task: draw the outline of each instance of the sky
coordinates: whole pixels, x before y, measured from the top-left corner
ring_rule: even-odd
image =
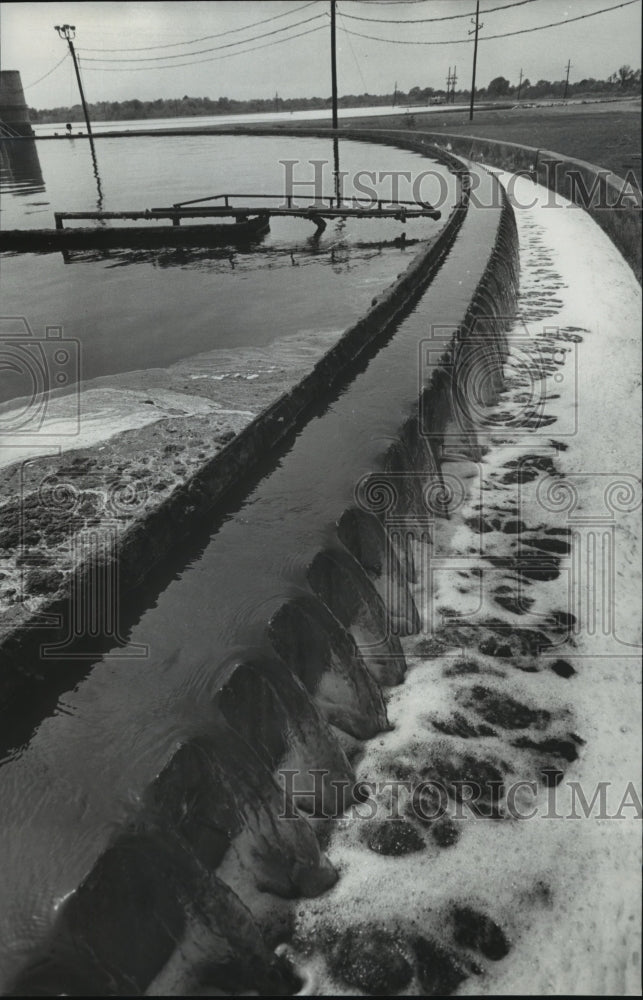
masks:
[[[78,103],[78,93],[70,57],[52,69],[65,56],[67,45],[54,30],[54,24],[73,23],[87,101],[167,98],[187,96],[239,99],[330,95],[330,4],[325,0],[196,0],[185,2],[0,3],[0,69],[19,69],[29,107],[47,108]],[[386,93],[418,87],[444,87],[449,67],[457,67],[458,86],[470,86],[473,47],[468,32],[472,26],[468,16],[430,23],[400,24],[390,22],[473,14],[476,0],[337,0],[338,93]],[[590,77],[605,78],[623,64],[640,67],[642,0],[598,16],[541,31],[484,41],[485,35],[505,33],[563,20],[614,5],[618,0],[480,0],[481,22],[477,86],[485,86],[499,74],[517,84],[520,69],[530,81],[564,79],[566,63],[571,59],[570,82]],[[382,42],[347,34],[343,29],[378,37]],[[403,44],[421,41],[441,42],[435,45]]]

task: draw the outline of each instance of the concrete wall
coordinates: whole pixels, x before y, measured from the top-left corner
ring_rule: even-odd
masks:
[[[572,158],[550,150],[511,143],[462,135],[449,135],[438,133],[423,133],[427,140],[451,149],[456,153],[469,159],[493,165],[514,172],[524,172],[543,185],[584,208],[613,241],[630,265],[640,282],[642,278],[641,244],[642,240],[641,208],[642,201],[633,176],[622,178],[592,163]]]
[[[501,168],[513,172],[523,172],[539,183],[560,194],[587,210],[620,250],[641,283],[642,277],[642,228],[641,211],[643,200],[634,175],[624,178],[594,164],[566,156],[551,150],[508,142],[464,135],[400,130],[343,128],[336,134],[356,141],[381,142],[427,153],[432,145],[436,156],[451,152],[467,159]],[[295,130],[301,134],[327,136],[335,134],[330,129],[305,127]],[[262,134],[284,134],[284,127],[261,127]],[[258,128],[238,126],[227,131],[257,134]]]
[[[118,830],[81,883],[60,905],[45,936],[8,986],[11,995],[135,995],[148,990],[154,995],[167,995],[167,968],[173,968],[172,994],[192,996],[208,987],[233,993],[251,989],[266,995],[294,993],[297,987],[271,952],[270,926],[258,927],[241,901],[217,876],[223,856],[233,848],[260,890],[287,898],[318,895],[332,886],[338,876],[321,851],[307,819],[293,809],[289,822],[278,821],[285,801],[276,783],[276,770],[285,766],[303,773],[314,764],[336,780],[350,782],[351,766],[331,725],[357,740],[370,738],[388,727],[381,685],[400,683],[406,666],[399,643],[386,649],[384,661],[398,670],[395,676],[381,676],[381,662],[360,650],[360,640],[369,644],[368,624],[388,633],[393,608],[378,595],[399,592],[394,604],[413,610],[407,588],[412,568],[406,559],[390,565],[392,588],[382,584],[382,554],[387,546],[382,519],[351,507],[338,514],[337,540],[312,560],[308,572],[311,593],[287,600],[272,617],[268,632],[275,659],[244,660],[232,665],[216,694],[211,729],[181,745],[142,796],[139,812]],[[465,195],[433,245],[422,252],[362,321],[354,325],[299,386],[254,422],[218,464],[232,474],[274,442],[277,413],[292,423],[304,413],[312,391],[329,384],[424,286],[451,244],[467,206]],[[517,290],[517,236],[512,209],[500,190],[495,239],[485,250],[487,263],[456,333],[464,341],[482,315],[492,354],[503,341],[505,317]],[[427,383],[383,460],[385,471],[421,474],[433,468],[431,435],[438,437],[452,416],[453,387],[441,376]],[[144,535],[158,539],[157,526],[142,525],[132,554],[149,562]],[[420,426],[426,393],[434,401],[429,435]],[[406,614],[405,634],[420,631],[418,615]],[[418,499],[411,493],[403,497],[407,516]]]
[[[22,86],[20,72],[16,70],[2,70],[0,74],[0,135],[4,134],[3,126],[6,126],[10,135],[30,136],[34,135],[30,122],[29,113]]]
[[[341,338],[297,385],[260,414],[194,476],[156,508],[146,512],[145,519],[133,523],[124,534],[118,553],[120,578],[130,587],[137,585],[163,557],[176,539],[189,532],[200,517],[207,513],[224,493],[238,482],[304,420],[311,403],[343,377],[346,371],[421,292],[440,265],[452,244],[463,221],[467,206],[465,193],[461,189],[460,200],[435,239],[421,250],[396,280],[373,303],[364,316],[345,330]],[[42,644],[56,641],[56,635],[45,629],[33,627],[27,621],[0,637],[0,694],[7,698],[19,692],[39,675],[38,650]],[[64,622],[69,613],[69,595],[72,586],[70,581],[63,593],[38,612],[60,616]],[[442,157],[458,170],[464,169],[462,162],[446,153]],[[80,567],[78,577],[91,570]]]

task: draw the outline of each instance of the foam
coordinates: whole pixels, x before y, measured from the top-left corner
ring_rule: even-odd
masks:
[[[467,979],[457,991],[463,995],[639,995],[639,831],[631,809],[623,820],[545,820],[546,793],[540,792],[541,815],[529,822],[464,820],[459,844],[439,850],[426,835],[426,850],[399,857],[383,857],[364,846],[358,806],[335,826],[327,855],[340,874],[339,882],[320,900],[298,904],[292,958],[308,982],[301,993],[354,995],[357,991],[336,980],[325,960],[328,943],[355,924],[375,923],[408,940],[420,932],[453,949],[448,919],[454,902],[466,902],[492,917],[506,932],[513,946],[508,957],[499,963],[482,962],[483,971]],[[551,440],[566,426],[568,450],[554,453],[556,467],[568,477],[578,473],[579,511],[589,514],[604,505],[606,483],[639,472],[638,340],[640,333],[641,290],[619,252],[586,213],[529,180],[514,178],[516,198],[534,208],[516,210],[520,241],[522,306],[533,336],[544,326],[582,328],[582,342],[570,341],[557,370],[543,379],[547,391],[561,398],[546,400],[545,411],[558,419],[539,436],[492,426],[485,436],[488,448],[463,508],[438,530],[436,553],[456,555],[479,566],[481,544],[496,555],[510,554],[515,537],[495,531],[479,535],[462,522],[477,513],[481,486],[485,513],[490,502],[504,509],[516,498],[516,485],[501,483],[507,460],[529,453],[552,454]],[[620,640],[586,628],[551,655],[572,658],[578,673],[566,681],[547,670],[548,656],[537,673],[522,673],[500,660],[474,652],[484,673],[474,680],[551,712],[554,724],[576,729],[586,743],[564,777],[591,792],[598,781],[612,781],[617,793],[610,801],[614,812],[628,781],[640,775],[640,683],[635,645],[640,601],[639,533],[635,500],[614,518],[617,564],[614,598]],[[394,729],[367,742],[355,771],[359,781],[389,776],[392,759],[424,760],[442,744],[462,747],[462,741],[431,731],[430,719],[452,711],[455,691],[467,688],[471,678],[447,679],[443,671],[454,656],[416,657],[417,640],[404,640],[410,666],[404,684],[388,692],[387,711]],[[429,595],[420,581],[413,591],[419,611],[444,606],[468,615],[478,597],[476,579],[443,573]],[[525,522],[541,529],[567,524],[560,511],[545,510],[537,488],[540,479],[520,486]],[[532,614],[569,607],[565,572],[556,580],[531,582]],[[517,616],[496,606],[485,586],[480,613],[517,625]],[[520,322],[509,334],[510,351],[522,351],[526,328]],[[493,737],[484,744],[484,754],[493,759],[512,749]],[[521,407],[519,387],[495,408],[515,414]],[[509,765],[516,777],[525,777],[526,756],[515,751]],[[578,364],[578,392],[570,373],[570,361]],[[404,995],[422,995],[415,979]],[[586,588],[583,577],[571,597]],[[510,175],[497,172],[505,185]]]
[[[81,388],[78,392],[50,399],[37,432],[22,437],[19,433],[3,435],[3,442],[0,446],[0,467],[44,455],[57,454],[63,451],[94,446],[104,443],[118,434],[154,423],[162,419],[214,413],[244,413],[250,420],[253,415],[250,411],[224,410],[215,403],[201,397],[154,387],[137,390],[117,388]],[[9,428],[13,417],[18,417],[23,410],[8,408],[3,414],[3,421]]]

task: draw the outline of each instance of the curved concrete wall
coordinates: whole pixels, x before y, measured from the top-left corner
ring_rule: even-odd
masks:
[[[565,156],[554,151],[507,142],[466,136],[437,133],[423,133],[426,139],[440,146],[446,146],[467,159],[485,163],[514,172],[525,173],[543,185],[585,209],[614,242],[630,265],[640,282],[642,278],[641,248],[642,244],[641,193],[633,176],[622,178],[592,163]]]
[[[286,601],[271,618],[268,634],[273,651],[228,664],[216,694],[211,731],[183,742],[146,792],[137,816],[117,834],[80,885],[60,906],[48,937],[9,985],[15,995],[136,995],[148,990],[164,996],[164,970],[172,967],[172,992],[186,996],[213,983],[222,991],[283,995],[298,989],[288,968],[272,953],[269,929],[266,939],[243,904],[216,874],[223,858],[232,847],[261,890],[287,898],[322,894],[337,878],[308,823],[276,785],[276,772],[285,768],[309,774],[312,766],[340,785],[351,780],[353,770],[330,725],[360,741],[388,727],[381,685],[401,683],[406,666],[397,635],[419,631],[419,620],[407,587],[416,572],[407,552],[396,545],[376,504],[372,512],[354,507],[338,512],[335,538],[311,560],[308,573],[310,593]],[[502,202],[485,269],[455,334],[465,347],[474,325],[477,345],[482,325],[501,386],[505,318],[517,289],[517,241],[513,211],[497,186]],[[452,417],[459,372],[438,367],[393,442],[382,456],[383,477],[434,472],[440,465],[438,442]],[[450,244],[448,230],[438,238],[443,249],[422,254],[361,323],[356,325],[295,392],[279,401],[275,412],[303,414],[309,389],[361,351],[365,337],[371,337],[422,287]],[[275,407],[266,425],[256,427],[231,463],[232,470],[274,431]],[[407,517],[418,513],[423,499],[411,489],[397,497]],[[322,789],[298,786],[297,791],[309,791],[311,812]],[[373,639],[379,632],[391,638],[373,653]],[[467,202],[463,201],[448,224],[454,227]],[[285,800],[292,813],[288,822],[280,818]],[[384,557],[391,544],[397,555],[392,561]]]
[[[642,228],[641,211],[643,200],[634,175],[623,178],[599,166],[549,150],[510,142],[456,134],[381,129],[377,130],[342,128],[337,134],[328,129],[303,127],[296,130],[287,130],[283,127],[237,127],[221,131],[249,134],[283,134],[287,131],[320,136],[338,135],[352,140],[389,143],[420,152],[427,152],[432,145],[432,152],[439,157],[451,152],[472,161],[484,163],[516,173],[525,174],[586,210],[609,236],[629,263],[640,283],[642,279]]]
[[[463,162],[445,152],[440,156],[460,177],[458,202],[438,235],[419,252],[396,280],[376,299],[363,317],[346,329],[337,343],[326,353],[305,378],[260,414],[194,476],[142,520],[135,522],[124,534],[118,551],[119,571],[130,587],[140,583],[180,537],[194,528],[195,523],[213,507],[224,493],[236,484],[306,418],[307,411],[318,397],[336,384],[354,364],[421,293],[446,256],[459,230],[467,210],[466,171]],[[41,645],[56,639],[41,627],[30,628],[27,623],[0,638],[0,694],[7,699],[38,675],[37,652]],[[65,593],[39,612],[38,621],[43,613],[65,618],[69,613],[69,586]]]
[[[342,129],[337,133],[321,128],[304,128],[296,130],[303,134],[325,136],[336,134],[343,138],[390,143],[424,153],[431,144],[436,157],[451,152],[472,161],[484,163],[516,173],[523,173],[586,210],[609,236],[629,263],[640,283],[642,279],[642,228],[641,211],[643,200],[634,175],[623,178],[597,165],[549,150],[510,142],[456,134],[395,130]],[[254,134],[260,129],[238,126],[230,131]],[[261,133],[284,134],[285,128],[264,128]]]

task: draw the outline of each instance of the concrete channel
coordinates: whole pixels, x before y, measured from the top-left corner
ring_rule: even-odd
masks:
[[[467,168],[487,208],[468,202],[465,164],[451,157],[462,181],[461,200],[438,237],[300,384],[240,433],[214,462],[127,538],[119,556],[123,573],[139,580],[153,570],[169,534],[191,530],[186,508],[194,515],[218,504],[217,525],[189,566],[174,569],[168,583],[132,625],[128,643],[151,651],[134,666],[126,654],[100,658],[78,685],[85,697],[82,718],[54,718],[48,739],[65,743],[64,757],[82,756],[83,793],[58,817],[57,841],[26,875],[40,880],[39,920],[29,921],[31,883],[4,902],[3,924],[21,926],[3,981],[4,991],[19,995],[140,995],[170,963],[180,961],[189,992],[212,982],[223,991],[288,995],[300,987],[291,967],[274,953],[274,936],[216,873],[232,850],[262,892],[286,899],[323,894],[339,877],[322,851],[323,837],[302,811],[283,822],[284,793],[278,777],[286,768],[305,776],[296,791],[310,793],[308,813],[353,773],[351,760],[360,745],[388,728],[385,688],[404,683],[405,661],[399,637],[419,631],[420,619],[409,589],[419,551],[431,549],[432,539],[423,529],[427,486],[442,484],[444,434],[457,435],[461,455],[476,455],[475,420],[458,394],[459,373],[444,366],[444,354],[454,337],[462,342],[461,363],[467,365],[467,335],[473,326],[489,340],[486,360],[500,388],[505,317],[512,312],[518,269],[515,219],[498,181],[478,165]],[[33,681],[34,638],[25,629],[5,639],[4,688],[20,699]],[[40,794],[37,751],[15,763],[27,797]],[[47,839],[46,809],[35,832],[25,829],[25,850],[37,857]],[[244,468],[257,467],[256,479],[242,498],[229,492]],[[396,504],[399,531],[392,532],[385,514]],[[310,778],[316,768],[327,775],[320,786]]]

